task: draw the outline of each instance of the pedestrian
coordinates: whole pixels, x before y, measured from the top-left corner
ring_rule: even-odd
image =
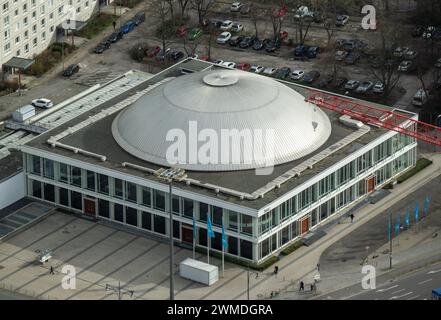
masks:
[[[321,270],[320,269],[320,263],[317,263],[317,271]]]
[[[112,23],[114,31],[116,28],[116,21],[114,21]]]
[[[350,216],[351,222],[352,223],[354,219],[354,215],[353,216],[352,212]]]
[[[310,287],[310,291],[313,292],[314,290],[314,284],[311,284]]]
[[[300,286],[299,291],[304,291],[304,284],[302,280],[300,283]]]
[[[50,274],[54,275],[52,274],[54,274],[54,270],[52,265],[50,268]]]
[[[276,266],[274,268],[274,274],[277,275],[278,273],[279,268],[280,267]]]

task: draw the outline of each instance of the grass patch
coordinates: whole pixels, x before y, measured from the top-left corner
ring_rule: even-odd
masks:
[[[416,166],[405,173],[401,175],[397,178],[397,183],[401,183],[413,176],[425,168],[433,163],[432,161],[425,158],[418,159]]]
[[[110,26],[111,26],[113,21],[117,21],[118,17],[119,16],[100,13],[99,13],[89,21],[85,27],[83,29],[76,33],[77,36],[82,37],[89,39],[91,39],[102,31]]]
[[[62,44],[57,42],[52,44],[44,51],[38,55],[34,58],[35,62],[25,73],[26,74],[39,77],[49,70],[54,66],[59,63],[62,59],[62,49],[64,45],[65,58],[77,48],[66,43]]]
[[[300,240],[298,240],[281,251],[281,254],[284,255],[288,255],[295,251],[304,245],[303,244]]]
[[[244,267],[248,267],[251,269],[261,272],[263,271],[278,261],[279,261],[279,258],[275,256],[270,256],[269,258],[262,262],[258,264],[254,263],[250,263],[246,261],[241,260],[241,259],[226,255],[225,254],[224,259],[224,260]],[[210,249],[210,257],[214,257],[220,259],[222,258],[222,254],[216,251],[211,251]],[[195,251],[206,254],[207,250],[203,248],[197,247],[196,247]]]

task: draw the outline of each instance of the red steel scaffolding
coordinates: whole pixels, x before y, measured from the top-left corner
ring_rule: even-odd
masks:
[[[419,121],[394,111],[390,111],[363,104],[347,99],[317,91],[313,91],[305,100],[319,107],[328,109],[341,114],[350,116],[351,118],[373,125],[398,132],[404,135],[412,137],[418,140],[439,146],[441,146],[441,128],[436,126]],[[407,113],[403,109],[402,113]]]

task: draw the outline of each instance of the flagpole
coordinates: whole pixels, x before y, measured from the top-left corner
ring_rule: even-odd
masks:
[[[222,243],[222,278],[224,278],[224,246]]]
[[[209,265],[209,254],[210,240],[210,236],[207,228],[207,262]]]
[[[392,213],[390,213],[389,218],[389,247],[390,245],[389,254],[390,265],[389,268],[392,269],[392,229],[392,224],[391,226],[392,220]]]
[[[195,245],[196,241],[195,243],[195,237],[193,237],[193,258],[195,261]]]

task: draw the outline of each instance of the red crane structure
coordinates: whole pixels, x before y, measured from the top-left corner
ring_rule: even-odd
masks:
[[[434,145],[441,146],[441,128],[427,123],[422,122],[404,115],[405,111],[401,113],[398,110],[394,111],[390,111],[367,105],[348,99],[318,91],[311,91],[310,95],[306,97],[305,101],[309,102],[319,107],[323,108],[345,115],[347,115],[354,119],[373,125],[397,132]]]

